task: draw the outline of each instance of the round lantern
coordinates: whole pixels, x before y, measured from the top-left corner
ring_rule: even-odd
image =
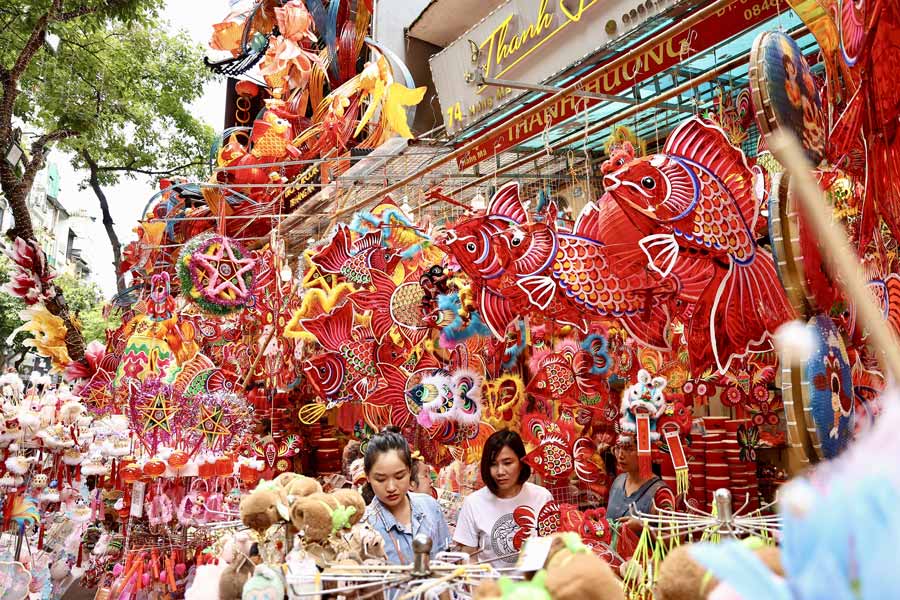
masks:
[[[140,480],[144,476],[143,469],[136,463],[132,462],[125,465],[120,470],[120,477],[123,482],[128,485],[131,485]]]
[[[166,465],[162,460],[154,458],[147,462],[143,467],[143,474],[150,477],[152,480],[162,475],[166,472]]]
[[[188,463],[190,456],[185,450],[174,450],[167,460],[169,466],[175,470],[180,470]]]
[[[223,477],[227,477],[232,475],[234,471],[234,464],[233,459],[229,456],[220,456],[215,461],[215,467],[216,475]]]
[[[245,80],[241,80],[235,86],[235,90],[239,96],[247,96],[245,97],[253,98],[257,96],[259,92],[259,87],[251,81]]]

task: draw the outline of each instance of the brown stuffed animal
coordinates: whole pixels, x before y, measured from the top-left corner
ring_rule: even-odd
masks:
[[[623,586],[607,563],[597,556],[581,543],[577,535],[558,534],[552,543],[549,555],[545,565],[546,575],[544,585],[554,600],[624,600]]]
[[[295,499],[301,497],[305,497],[315,493],[322,493],[322,486],[315,479],[301,475],[291,474],[297,476],[290,479],[287,483],[282,485],[289,499]]]
[[[222,574],[219,583],[219,600],[241,600],[244,585],[253,574],[256,565],[248,558],[244,555],[239,555],[230,563]]]
[[[260,533],[264,533],[271,526],[280,521],[290,519],[290,513],[288,509],[286,494],[282,488],[273,482],[262,481],[253,492],[243,498],[240,503],[240,512],[241,520],[245,526]]]
[[[341,550],[338,554],[336,560],[345,564],[381,565],[386,563],[386,554],[384,550],[384,538],[365,521],[354,525],[348,534],[341,536],[340,542]]]
[[[706,576],[707,571],[690,556],[690,545],[676,547],[670,551],[661,564],[655,588],[655,593],[657,600],[705,600],[708,594],[717,584],[716,580]]]
[[[319,543],[325,542],[332,532],[333,526],[332,513],[341,506],[333,495],[321,493],[315,493],[308,496],[295,499],[290,508],[290,519],[293,526],[303,537],[306,542]]]
[[[676,547],[670,552],[661,564],[655,588],[655,600],[706,600],[719,583],[699,564],[690,555],[690,545]],[[774,573],[783,577],[784,573],[780,558],[780,551],[777,547],[769,546],[762,546],[754,551],[760,559]]]
[[[332,492],[332,495],[342,507],[355,509],[349,517],[349,525],[353,526],[360,522],[364,515],[366,507],[365,501],[362,496],[358,491],[350,489],[339,489]]]

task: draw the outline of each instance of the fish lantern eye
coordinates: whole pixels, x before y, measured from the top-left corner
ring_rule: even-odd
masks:
[[[468,252],[473,253],[477,250],[476,245],[474,242],[468,242],[465,247]]]
[[[656,184],[655,180],[652,177],[646,176],[641,179],[641,185],[646,189],[651,190],[655,188]]]
[[[521,231],[515,231],[510,239],[510,243],[512,247],[516,247],[520,246],[524,237]]]

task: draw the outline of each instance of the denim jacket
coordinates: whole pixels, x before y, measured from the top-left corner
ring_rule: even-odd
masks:
[[[376,496],[367,508],[364,519],[384,538],[384,548],[389,564],[412,564],[414,557],[412,546],[413,536],[424,532],[433,540],[431,557],[449,548],[450,538],[448,526],[438,503],[429,495],[414,493],[408,493],[411,506],[411,530],[397,522],[393,515]]]

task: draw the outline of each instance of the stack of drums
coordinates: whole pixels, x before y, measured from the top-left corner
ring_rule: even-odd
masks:
[[[339,440],[334,437],[320,437],[312,443],[316,449],[316,463],[319,474],[338,473],[341,471],[341,450]]]
[[[729,419],[720,417],[703,417],[706,434],[702,437],[706,442],[706,463],[705,467],[706,479],[706,506],[712,506],[714,494],[718,488],[730,488],[729,473],[726,451],[726,434],[724,422]]]
[[[706,491],[707,487],[706,476],[706,457],[707,443],[706,439],[700,436],[694,436],[691,445],[687,450],[688,455],[690,479],[689,498],[694,501],[698,508],[704,509],[708,508]]]

